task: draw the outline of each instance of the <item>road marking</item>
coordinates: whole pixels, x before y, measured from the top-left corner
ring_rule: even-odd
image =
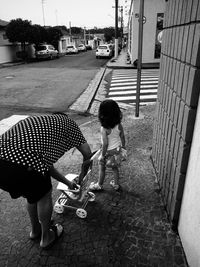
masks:
[[[137,72],[136,70],[127,72],[127,70],[114,70],[112,74],[112,75],[108,96],[108,98],[112,99],[119,102],[127,103],[131,104],[135,104],[136,99],[137,87]],[[157,70],[144,70],[146,71],[142,71],[140,87],[140,102],[144,104],[145,103],[150,104],[155,103],[155,102],[157,98],[157,90],[159,81],[158,80],[158,75],[159,71]]]

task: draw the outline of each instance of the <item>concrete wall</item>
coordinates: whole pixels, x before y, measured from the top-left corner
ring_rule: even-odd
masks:
[[[5,36],[5,30],[0,30],[0,64],[2,63],[15,61],[17,59],[16,56],[16,51],[18,51],[18,46],[12,45]]]
[[[179,233],[189,265],[193,267],[200,267],[200,242],[199,244],[200,230],[199,224],[200,220],[200,204],[199,206],[200,200],[200,144],[199,140],[200,134],[200,104],[198,108],[192,144],[188,167],[185,184],[184,191],[181,208],[178,230],[179,230]]]
[[[160,58],[158,59],[154,58],[155,47],[156,33],[157,13],[164,13],[165,9],[165,0],[144,0],[144,15],[146,18],[146,23],[143,24],[143,52],[142,61],[143,63],[147,63],[160,62]],[[131,48],[129,45],[129,50],[131,61],[132,64],[138,57],[138,30],[139,26],[138,17],[135,15],[139,13],[139,1],[137,0],[133,0],[131,12],[131,15],[129,27],[129,35],[131,39]]]
[[[16,53],[18,50],[19,52],[19,47],[14,45],[2,45],[4,46],[0,46],[0,64],[2,63],[11,62],[17,60]]]
[[[157,105],[157,113],[154,125],[153,146],[152,157],[163,197],[173,227],[177,229],[187,169],[194,127],[199,96],[200,72],[200,48],[199,44],[200,40],[200,0],[167,0],[166,5],[163,41],[162,46],[162,53],[160,67],[160,74]]]

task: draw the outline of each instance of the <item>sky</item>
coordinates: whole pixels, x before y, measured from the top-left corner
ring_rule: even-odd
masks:
[[[71,24],[71,27],[94,28],[115,27],[115,0],[0,0],[0,19],[4,20],[9,22],[12,19],[20,18],[24,20],[28,20],[32,22],[32,24],[36,24],[49,26],[64,25],[68,28]],[[125,5],[125,0],[119,0],[119,6]],[[126,18],[125,13],[123,16],[125,20]]]

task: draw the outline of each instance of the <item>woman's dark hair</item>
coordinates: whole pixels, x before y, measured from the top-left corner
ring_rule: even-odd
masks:
[[[122,113],[118,105],[114,100],[108,99],[101,102],[98,113],[98,117],[100,122],[103,127],[108,129],[113,128],[121,122],[122,118]]]

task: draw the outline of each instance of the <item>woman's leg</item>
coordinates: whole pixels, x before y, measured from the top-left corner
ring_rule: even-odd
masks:
[[[27,210],[30,218],[32,229],[30,233],[30,238],[33,239],[34,239],[40,236],[41,234],[41,227],[38,217],[37,207],[37,203],[31,204],[27,202]]]
[[[51,218],[53,210],[52,199],[52,190],[50,190],[46,195],[37,202],[38,217],[41,225],[41,228],[42,232],[40,246],[43,247],[47,246],[50,243],[54,240],[55,236],[54,232],[51,229],[50,231],[51,223]]]

